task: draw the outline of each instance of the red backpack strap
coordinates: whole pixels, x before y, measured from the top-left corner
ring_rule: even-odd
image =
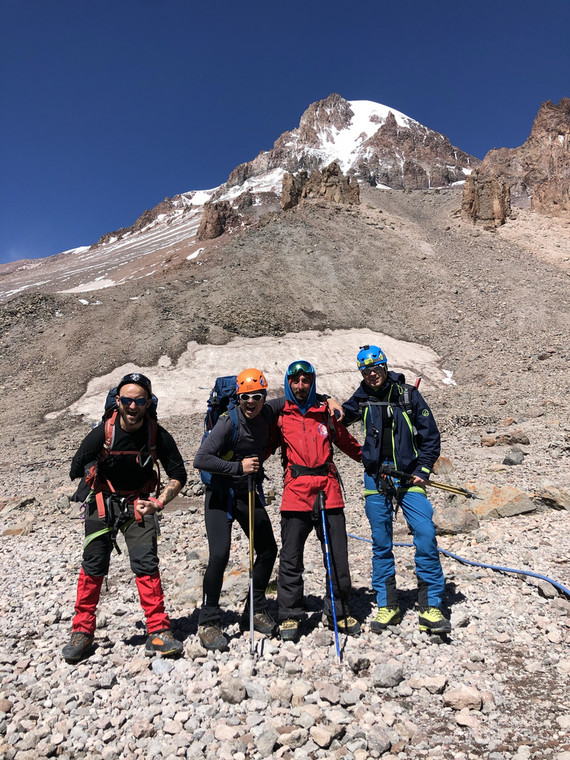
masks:
[[[99,457],[99,461],[103,461],[107,457],[113,446],[115,438],[115,424],[118,414],[118,410],[115,409],[109,417],[105,421],[105,425],[104,429],[105,431],[103,448],[100,453]]]

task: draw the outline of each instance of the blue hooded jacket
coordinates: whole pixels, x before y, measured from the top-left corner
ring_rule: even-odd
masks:
[[[304,360],[297,360],[289,365],[285,374],[284,385],[284,389],[287,400],[297,405],[301,411],[303,415],[313,406],[317,405],[316,382],[316,373],[312,364]],[[313,377],[313,381],[308,394],[307,399],[304,404],[301,404],[295,397],[291,390],[288,373],[290,368],[299,363],[301,361],[302,361],[310,367]]]
[[[349,425],[358,420],[362,420],[364,424],[365,439],[362,450],[362,459],[366,472],[373,477],[377,478],[380,462],[382,434],[382,415],[374,412],[368,403],[377,400],[387,401],[390,405],[392,452],[391,457],[397,469],[427,479],[440,453],[440,435],[432,413],[419,391],[415,388],[411,388],[411,398],[412,414],[410,418],[404,408],[399,404],[403,391],[404,375],[389,371],[385,384],[376,394],[362,382],[351,398],[343,404],[344,415],[343,424]]]

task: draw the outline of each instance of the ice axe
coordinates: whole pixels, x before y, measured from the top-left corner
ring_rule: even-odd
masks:
[[[483,500],[482,497],[478,496],[474,493],[464,488],[457,486],[430,480],[426,480],[426,485],[432,487],[452,493],[456,495],[461,495],[467,498]],[[382,466],[380,469],[380,476],[394,477],[404,481],[411,480],[413,476],[409,474],[389,466]]]

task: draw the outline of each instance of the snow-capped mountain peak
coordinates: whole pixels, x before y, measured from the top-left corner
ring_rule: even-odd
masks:
[[[106,233],[94,246],[65,252],[41,261],[32,270],[23,263],[10,265],[10,284],[0,290],[2,300],[41,284],[44,289],[68,293],[93,291],[150,276],[186,259],[198,261],[202,251],[199,230],[213,204],[222,205],[227,224],[218,224],[214,214],[211,237],[229,228],[239,228],[244,222],[244,208],[250,224],[264,211],[279,209],[284,175],[305,172],[309,175],[334,163],[352,180],[388,189],[427,189],[461,183],[469,172],[480,162],[452,145],[444,135],[433,131],[399,111],[368,100],[348,101],[335,93],[325,99],[311,104],[302,115],[298,127],[281,135],[270,151],[263,151],[254,159],[236,167],[222,186],[206,190],[192,190],[166,199],[152,209],[144,211],[132,226]]]

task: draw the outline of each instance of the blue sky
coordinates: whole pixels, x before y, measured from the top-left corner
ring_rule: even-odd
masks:
[[[169,195],[221,185],[235,166],[268,149],[282,132],[295,127],[307,105],[336,91],[349,100],[372,100],[394,108],[449,137],[456,146],[481,158],[493,147],[516,147],[526,140],[541,102],[570,95],[569,0],[529,0],[464,3],[460,0],[391,2],[368,0],[275,3],[270,0],[242,2],[184,0],[2,0],[0,24],[0,262],[51,255],[70,248],[93,243],[106,232],[132,224],[141,213]]]

